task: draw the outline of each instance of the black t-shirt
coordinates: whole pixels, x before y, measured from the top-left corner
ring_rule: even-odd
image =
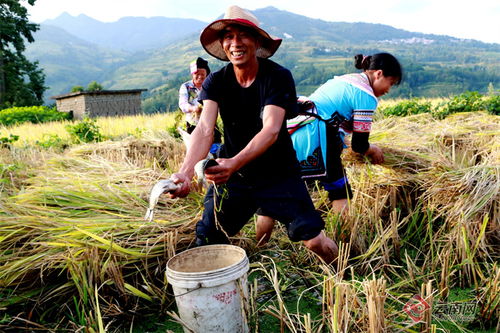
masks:
[[[210,74],[204,82],[199,98],[201,100],[211,100],[218,103],[220,115],[224,126],[224,146],[221,157],[232,157],[239,153],[263,127],[262,115],[265,105],[274,105],[284,108],[288,114],[296,111],[296,94],[294,80],[289,70],[268,59],[259,58],[259,69],[255,81],[247,88],[241,87],[237,81],[231,63],[220,70]],[[265,152],[239,170],[238,174],[250,182],[255,183],[279,181],[284,178],[299,174],[299,170],[295,152],[284,121],[276,142]]]

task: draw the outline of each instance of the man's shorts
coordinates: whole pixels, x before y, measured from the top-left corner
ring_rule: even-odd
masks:
[[[243,227],[257,211],[262,215],[269,216],[281,222],[286,226],[289,238],[293,241],[309,240],[317,236],[324,228],[324,221],[316,210],[303,181],[298,176],[269,184],[263,184],[256,186],[249,185],[238,179],[231,181],[224,185],[215,187],[211,185],[204,200],[204,210],[202,220],[197,223],[196,229],[198,245],[228,242],[227,236],[233,236],[240,231]]]

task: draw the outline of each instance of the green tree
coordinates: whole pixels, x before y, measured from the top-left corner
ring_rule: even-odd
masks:
[[[77,85],[78,86],[73,86],[71,90],[72,94],[74,92],[81,92],[85,91],[85,88],[83,86]]]
[[[93,81],[88,84],[86,91],[92,92],[95,91],[99,91],[103,90],[103,86],[97,82],[95,81]]]
[[[30,43],[34,41],[33,34],[39,28],[38,24],[29,23],[27,9],[23,6],[23,2],[33,6],[36,0],[0,0],[0,109],[11,106],[20,106],[41,105],[43,102],[43,93],[48,88],[44,86],[45,80],[45,75],[38,66],[38,62],[29,62],[23,54],[25,50],[25,41]]]

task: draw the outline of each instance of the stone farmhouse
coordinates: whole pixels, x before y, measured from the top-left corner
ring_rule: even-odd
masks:
[[[74,119],[81,120],[85,116],[91,117],[108,116],[134,115],[142,113],[141,104],[141,93],[148,89],[136,89],[132,90],[108,90],[75,92],[51,97],[56,100],[56,106],[58,111],[72,113]]]

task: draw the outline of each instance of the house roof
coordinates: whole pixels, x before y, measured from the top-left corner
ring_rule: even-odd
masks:
[[[147,89],[132,89],[130,90],[110,90],[88,91],[82,91],[69,93],[60,95],[52,96],[49,98],[54,99],[62,99],[79,96],[80,95],[109,95],[130,94],[137,93],[139,94],[144,91],[147,91]]]

